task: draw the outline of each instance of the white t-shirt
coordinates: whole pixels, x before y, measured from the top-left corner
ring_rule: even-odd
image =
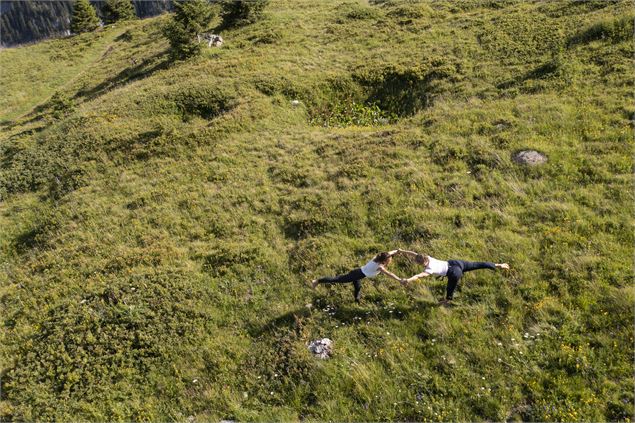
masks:
[[[432,275],[446,276],[448,269],[448,262],[436,259],[432,257],[428,256],[429,262],[424,271],[429,274]]]
[[[369,262],[362,267],[361,268],[362,273],[368,278],[372,278],[376,276],[380,273],[378,268],[382,265],[381,264],[374,261],[375,260],[370,260]]]

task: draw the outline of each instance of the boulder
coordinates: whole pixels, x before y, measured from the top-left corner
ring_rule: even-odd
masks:
[[[329,338],[325,338],[313,341],[308,345],[309,351],[317,357],[321,359],[326,359],[330,357],[332,353],[332,347],[333,343]]]
[[[218,47],[222,46],[223,42],[224,42],[223,38],[219,35],[212,34],[210,37],[208,44],[208,47]]]
[[[543,164],[548,160],[546,156],[538,151],[532,150],[523,150],[516,153],[512,156],[513,161],[519,164],[523,164],[533,166]]]

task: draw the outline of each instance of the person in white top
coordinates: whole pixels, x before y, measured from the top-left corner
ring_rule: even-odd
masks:
[[[392,256],[396,254],[399,250],[379,253],[371,260],[363,266],[355,269],[347,273],[333,277],[323,277],[318,279],[314,279],[311,283],[313,290],[320,284],[327,283],[353,283],[354,289],[354,297],[356,302],[359,302],[361,298],[361,280],[365,278],[372,278],[382,273],[398,281],[403,284],[405,280],[397,276],[386,269],[392,260]]]
[[[416,263],[424,266],[424,271],[405,280],[406,283],[414,281],[422,277],[425,277],[430,275],[447,276],[448,280],[446,290],[446,297],[439,302],[446,304],[453,299],[453,294],[461,278],[465,272],[480,269],[487,269],[496,270],[497,268],[506,269],[510,268],[507,263],[477,262],[473,262],[461,260],[451,260],[447,261],[439,260],[429,256],[416,253],[416,252],[398,249],[397,252],[405,255],[410,258],[413,258]]]

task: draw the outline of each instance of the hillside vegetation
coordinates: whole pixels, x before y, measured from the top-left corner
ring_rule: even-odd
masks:
[[[13,421],[208,421],[212,420],[413,421],[633,421],[633,303],[633,10],[630,1],[517,2],[508,0],[459,2],[271,0],[261,22],[222,32],[225,44],[187,62],[171,62],[161,30],[168,16],[106,27],[95,33],[0,52],[2,95],[0,150],[0,297],[1,419]],[[307,281],[362,265],[377,252],[401,246],[442,258],[510,262],[512,271],[467,273],[452,307],[439,307],[446,282],[428,277],[405,288],[386,277],[364,282],[362,303],[354,304],[351,285],[309,290]],[[306,343],[323,336],[334,340],[334,357],[322,361],[310,356]],[[535,149],[547,155],[548,163],[533,168],[513,163],[512,155],[522,149]],[[393,271],[409,277],[419,269],[398,259]]]

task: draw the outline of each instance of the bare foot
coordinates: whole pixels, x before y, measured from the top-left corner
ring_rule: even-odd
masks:
[[[316,289],[316,287],[317,287],[319,283],[317,279],[315,279],[311,281],[311,287],[312,289]]]
[[[445,298],[441,298],[439,301],[439,305],[443,306],[447,306],[451,305],[451,300]]]
[[[501,263],[503,264],[497,264],[497,267],[499,267],[503,269],[508,269],[506,270],[510,269],[510,268],[509,264],[505,263]]]

